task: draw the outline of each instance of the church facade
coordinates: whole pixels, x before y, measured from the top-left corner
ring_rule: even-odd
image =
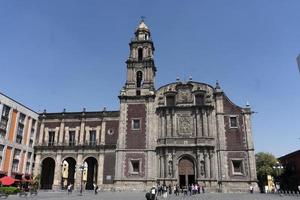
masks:
[[[40,114],[39,127],[35,150],[36,155],[34,173],[41,176],[41,189],[61,189],[72,183],[77,190],[82,187],[86,189],[92,189],[94,183],[105,189],[127,190],[131,189],[144,190],[156,184],[178,184],[182,187],[189,184],[198,183],[205,186],[208,191],[236,192],[247,191],[251,185],[256,186],[256,170],[251,125],[251,116],[252,112],[249,106],[242,108],[231,102],[217,83],[215,87],[191,80],[184,82],[179,80],[156,89],[154,83],[157,70],[154,61],[154,46],[149,28],[142,20],[135,31],[135,36],[130,43],[130,55],[126,62],[127,71],[126,82],[119,95],[120,103],[120,111],[87,112],[86,110],[79,112],[44,113]]]

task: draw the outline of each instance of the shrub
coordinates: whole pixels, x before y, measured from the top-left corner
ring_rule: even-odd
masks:
[[[10,186],[11,187],[0,187],[0,192],[8,195],[15,194],[19,193],[21,190],[19,188]]]

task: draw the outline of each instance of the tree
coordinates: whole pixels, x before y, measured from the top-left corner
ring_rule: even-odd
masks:
[[[267,185],[267,175],[274,175],[275,171],[274,173],[273,165],[274,167],[277,163],[278,162],[276,158],[273,154],[265,152],[260,152],[255,155],[256,161],[257,174],[258,182],[258,186],[259,186],[261,191],[263,191],[264,186]]]

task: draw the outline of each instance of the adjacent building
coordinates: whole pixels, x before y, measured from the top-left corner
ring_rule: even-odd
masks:
[[[35,175],[41,175],[41,189],[57,189],[64,188],[72,182],[78,190],[82,185],[87,189],[93,189],[93,182],[104,188],[114,188],[118,190],[143,190],[155,184],[178,184],[182,187],[196,182],[205,186],[207,191],[214,191],[233,192],[248,191],[250,185],[256,186],[256,169],[251,124],[251,116],[252,112],[249,106],[242,108],[233,103],[225,94],[217,83],[215,87],[207,84],[191,80],[184,82],[179,80],[160,87],[156,90],[154,82],[157,71],[154,60],[154,44],[151,38],[151,33],[145,22],[141,21],[135,32],[135,37],[129,42],[130,52],[126,64],[127,73],[125,84],[119,94],[120,110],[116,111],[87,112],[85,109],[80,112],[43,113],[39,116],[40,126],[35,149],[36,155]]]
[[[34,146],[38,124],[38,113],[35,112],[14,100],[0,93],[0,177],[7,175],[19,179],[25,178],[30,179],[32,176],[32,170],[34,162]]]
[[[295,151],[280,157],[278,159],[283,167],[284,169],[283,173],[280,177],[280,184],[282,189],[284,190],[293,191],[291,190],[298,191],[298,187],[300,184],[300,150],[296,150],[298,151]]]

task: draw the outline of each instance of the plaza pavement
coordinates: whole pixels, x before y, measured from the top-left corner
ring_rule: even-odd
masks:
[[[10,200],[22,199],[43,200],[43,199],[48,200],[146,200],[144,192],[100,192],[96,195],[92,192],[84,192],[81,197],[78,192],[74,192],[69,195],[65,192],[39,192],[38,196],[32,197],[20,197],[16,195],[9,196],[7,199]],[[174,195],[168,196],[167,200],[209,200],[283,200],[296,199],[300,199],[300,196],[283,196],[276,194],[258,194],[260,193],[252,194],[232,194],[210,193],[206,193],[204,194],[200,194],[189,196],[183,196],[181,193],[178,197]],[[159,196],[158,200],[163,200],[163,198]]]

